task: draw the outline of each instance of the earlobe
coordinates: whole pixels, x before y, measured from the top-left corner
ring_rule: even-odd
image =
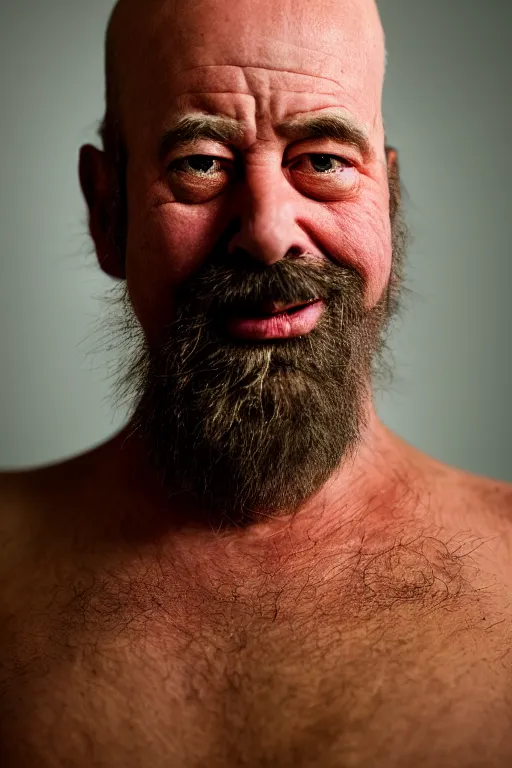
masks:
[[[104,153],[91,145],[85,145],[80,149],[79,166],[79,176],[81,187],[89,212],[89,231],[94,243],[100,268],[109,276],[120,279],[124,279],[125,273],[122,256],[119,252],[112,234],[115,230],[113,198],[113,182],[107,159]]]

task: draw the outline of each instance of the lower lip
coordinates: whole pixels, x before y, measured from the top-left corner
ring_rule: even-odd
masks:
[[[262,318],[258,317],[252,318],[233,317],[228,320],[226,326],[229,333],[238,338],[263,340],[268,339],[289,338],[306,335],[314,329],[325,309],[325,305],[321,300],[305,307],[291,315],[285,312]]]

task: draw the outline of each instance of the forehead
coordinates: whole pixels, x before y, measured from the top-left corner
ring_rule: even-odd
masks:
[[[159,121],[163,114],[185,112],[189,109],[220,111],[243,119],[240,109],[259,114],[277,111],[276,119],[283,119],[296,112],[305,112],[332,106],[342,106],[370,128],[381,120],[381,98],[384,69],[384,38],[374,0],[212,0],[123,0],[113,19],[111,34],[115,55],[121,114],[126,129],[141,129],[141,118]]]

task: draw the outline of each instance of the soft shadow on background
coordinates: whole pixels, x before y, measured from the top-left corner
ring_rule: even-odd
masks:
[[[510,150],[512,48],[508,40],[512,21],[512,4],[501,0],[431,0],[427,3],[408,0],[384,0],[380,5],[388,42],[389,60],[384,105],[388,141],[400,150],[408,219],[414,238],[409,254],[408,284],[414,293],[392,337],[396,376],[389,390],[377,396],[378,411],[385,422],[412,444],[446,462],[476,473],[512,482],[512,415],[508,405],[511,389],[512,266],[510,227],[512,216],[512,154]],[[94,352],[97,339],[91,335],[102,305],[99,299],[111,282],[98,270],[87,235],[86,216],[77,181],[78,148],[85,142],[96,141],[96,130],[103,111],[103,36],[113,1],[103,0],[17,0],[0,8],[0,257],[1,263],[0,300],[0,467],[4,469],[42,465],[80,453],[108,438],[124,424],[127,413],[115,412],[108,397],[111,384],[106,375],[106,355]]]

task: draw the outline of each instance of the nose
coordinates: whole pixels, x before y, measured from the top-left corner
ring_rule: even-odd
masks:
[[[288,183],[280,171],[272,172],[267,169],[260,168],[248,172],[241,189],[236,192],[235,208],[240,225],[239,231],[234,235],[228,246],[230,254],[240,249],[248,253],[254,258],[270,266],[290,254],[299,255],[311,250],[311,245],[296,221],[297,211],[297,201],[294,197],[294,190]]]

